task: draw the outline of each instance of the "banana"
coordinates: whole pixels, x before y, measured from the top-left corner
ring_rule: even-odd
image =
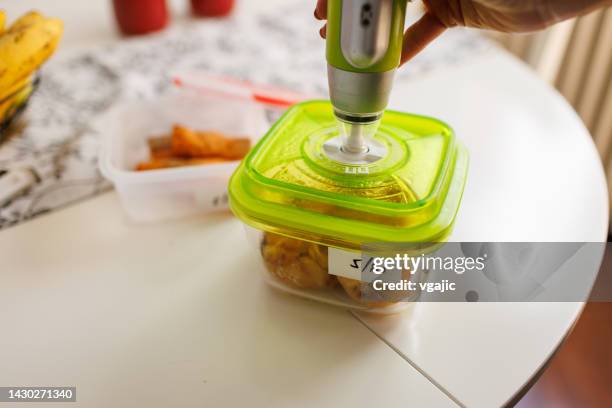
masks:
[[[25,78],[18,80],[14,83],[4,90],[0,91],[0,103],[4,102],[8,98],[13,98],[17,93],[28,85],[32,80],[32,76],[26,76]]]
[[[7,31],[15,31],[25,27],[44,22],[46,18],[42,14],[36,11],[30,11],[19,18],[12,23],[9,27]]]
[[[18,81],[22,80],[32,74],[56,49],[63,31],[63,24],[61,20],[41,18],[33,13],[28,13],[0,37],[0,94],[3,94]]]
[[[0,103],[0,123],[1,123],[14,113],[16,109],[17,109],[25,103],[32,92],[32,86],[27,86],[22,89],[18,91],[15,95],[8,100]]]
[[[4,28],[6,20],[6,15],[4,11],[2,10],[0,10],[0,34],[1,36],[4,31]]]

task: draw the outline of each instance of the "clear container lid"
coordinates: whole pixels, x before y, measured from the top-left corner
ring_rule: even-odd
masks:
[[[330,246],[357,250],[365,244],[381,242],[437,242],[445,240],[451,229],[458,210],[467,175],[468,157],[466,150],[456,138],[451,128],[442,122],[432,118],[391,111],[385,112],[379,128],[373,137],[373,143],[382,154],[379,160],[347,163],[329,154],[330,141],[339,138],[339,129],[330,103],[323,101],[309,101],[294,106],[285,113],[243,161],[232,177],[229,188],[230,205],[235,214],[246,223],[259,229]]]

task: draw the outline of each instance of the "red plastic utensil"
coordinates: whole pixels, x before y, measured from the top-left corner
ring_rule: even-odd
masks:
[[[287,108],[308,98],[308,96],[273,86],[260,85],[227,77],[209,74],[202,72],[182,72],[173,76],[173,82],[177,87],[212,94],[217,94],[240,99],[247,100],[266,105],[281,108]]]

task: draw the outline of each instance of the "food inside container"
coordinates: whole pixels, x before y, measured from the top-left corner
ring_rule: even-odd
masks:
[[[407,243],[406,252],[417,256],[432,251],[450,234],[459,206],[467,172],[467,153],[448,126],[435,119],[391,111],[387,111],[370,145],[376,148],[377,159],[348,163],[336,154],[334,141],[340,136],[330,103],[321,101],[309,101],[291,108],[273,127],[243,161],[232,177],[229,189],[231,210],[245,223],[266,280],[274,286],[297,295],[351,308],[389,312],[397,310],[396,304],[414,299],[419,293],[402,290],[375,289],[365,272],[370,258],[378,253],[373,248],[384,248],[386,244]],[[398,276],[401,280],[416,282],[426,279],[426,271],[402,270]]]
[[[247,137],[235,137],[227,136],[220,132],[212,131],[199,131],[180,125],[174,124],[171,135],[153,137],[148,140],[149,151],[150,155],[147,161],[139,162],[136,167],[136,171],[147,171],[178,167],[201,165],[207,165],[241,160],[248,152],[251,146],[251,140]]]
[[[339,293],[331,294],[340,299],[345,298],[344,301],[352,301],[356,304],[370,308],[386,307],[398,302],[410,299],[413,295],[406,291],[381,291],[376,295],[371,282],[363,282],[358,274],[353,278],[335,275],[330,272],[328,247],[323,245],[268,232],[264,232],[261,241],[261,256],[267,270],[273,277],[289,287],[307,290],[331,290]],[[407,280],[417,281],[422,275],[413,276],[409,270],[405,270],[401,277]]]

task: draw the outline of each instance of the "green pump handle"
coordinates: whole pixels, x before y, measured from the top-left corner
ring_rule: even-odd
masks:
[[[341,30],[342,10],[343,4],[348,0],[328,0],[327,19],[326,48],[326,56],[329,64],[335,67],[346,71],[357,72],[385,72],[396,68],[400,65],[407,0],[371,0],[374,1],[392,1],[392,15],[388,46],[385,55],[370,67],[364,68],[358,68],[350,64],[343,54],[341,46]]]

